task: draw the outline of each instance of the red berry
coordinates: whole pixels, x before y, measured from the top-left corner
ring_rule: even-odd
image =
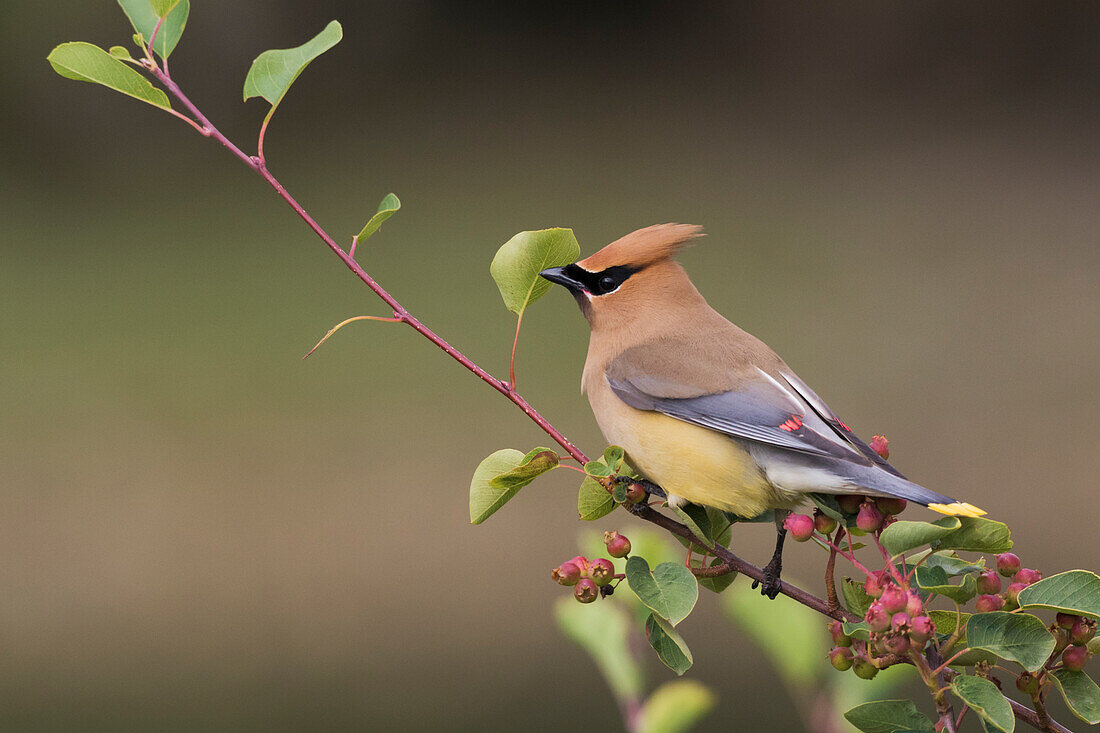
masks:
[[[1060,612],[1056,614],[1056,622],[1058,626],[1068,630],[1072,629],[1077,622],[1081,617],[1075,614]]]
[[[1021,568],[1015,576],[1014,580],[1025,585],[1030,585],[1042,579],[1042,575],[1040,571],[1026,568]]]
[[[1074,671],[1081,671],[1086,665],[1091,655],[1085,647],[1081,646],[1071,646],[1063,652],[1062,661],[1065,668]]]
[[[868,576],[864,586],[865,592],[872,598],[877,599],[881,597],[885,586],[888,581],[884,576],[884,571],[879,571]]]
[[[928,616],[923,615],[912,618],[910,625],[910,630],[909,635],[912,642],[921,648],[931,638],[935,630],[934,624]]]
[[[590,562],[589,573],[592,580],[599,586],[605,585],[613,579],[614,575],[614,566],[612,562],[605,558],[600,558]]]
[[[835,519],[824,513],[816,509],[814,516],[814,526],[817,531],[825,535],[829,535],[836,529],[837,523]]]
[[[635,483],[631,483],[627,488],[625,492],[626,501],[632,503],[638,503],[644,500],[646,495],[645,489],[641,484]]]
[[[843,624],[838,621],[832,621],[827,626],[835,646],[840,647],[849,647],[853,644],[851,637],[843,633]]]
[[[865,620],[872,631],[879,632],[885,631],[890,627],[891,619],[891,613],[886,610],[880,601],[872,601],[865,616]]]
[[[604,542],[609,555],[616,558],[622,558],[628,556],[631,550],[631,544],[628,538],[615,531],[609,531],[604,533]]]
[[[898,612],[893,615],[891,619],[891,628],[894,632],[907,633],[910,627],[911,622],[911,618],[906,612]]]
[[[856,520],[857,527],[865,532],[872,532],[876,531],[882,527],[883,519],[883,515],[872,502],[868,501],[861,504]]]
[[[892,615],[905,610],[909,601],[908,594],[892,584],[885,587],[879,600],[886,612]]]
[[[564,586],[573,586],[580,580],[581,574],[580,568],[574,563],[569,561],[553,569],[552,573],[552,577],[554,581]]]
[[[913,591],[909,591],[907,597],[907,603],[905,611],[907,613],[912,617],[916,617],[922,613],[923,609],[923,605],[919,595]]]
[[[884,435],[874,435],[869,445],[877,454],[885,460],[889,458],[889,441]]]
[[[1000,577],[994,570],[988,570],[979,574],[977,578],[977,589],[979,594],[997,594],[1001,592],[1002,586],[1002,582]]]
[[[1020,570],[1021,566],[1020,558],[1013,553],[1010,552],[997,555],[996,560],[997,570],[1003,577],[1012,577]]]
[[[1005,592],[1006,606],[1009,610],[1013,610],[1019,607],[1018,595],[1027,586],[1023,583],[1013,582],[1008,587]]]
[[[893,654],[902,655],[906,653],[910,647],[910,642],[908,636],[899,634],[900,635],[890,635],[886,637],[883,643],[886,651]]]
[[[1026,671],[1017,676],[1016,685],[1019,691],[1029,695],[1032,695],[1038,692],[1040,685],[1040,681],[1038,677]]]
[[[850,648],[844,647],[837,647],[829,651],[828,656],[833,667],[839,671],[846,671],[852,667],[854,656]]]
[[[582,575],[586,574],[588,567],[588,560],[583,556],[576,556],[567,562],[572,562],[580,568]]]
[[[839,507],[845,514],[852,515],[857,514],[865,498],[858,495],[839,495],[837,499]]]
[[[903,499],[889,497],[875,498],[876,505],[882,514],[886,516],[892,516],[900,514],[907,507],[907,502]]]
[[[1091,619],[1079,618],[1070,631],[1070,635],[1072,643],[1083,646],[1087,644],[1095,636],[1097,629],[1097,622]]]
[[[596,582],[589,578],[582,578],[576,585],[574,589],[574,595],[577,600],[582,603],[590,603],[596,600],[600,596],[599,587]]]
[[[979,613],[984,613],[1002,610],[1005,603],[1004,599],[997,595],[987,595],[979,595],[975,603],[975,610]]]
[[[784,526],[794,540],[800,542],[804,542],[808,540],[813,536],[815,528],[814,520],[810,516],[792,513],[788,515],[784,521]]]

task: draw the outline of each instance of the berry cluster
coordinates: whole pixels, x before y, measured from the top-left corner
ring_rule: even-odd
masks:
[[[1022,567],[1019,557],[1013,553],[1009,552],[996,556],[996,569],[990,569],[977,576],[977,588],[979,595],[975,602],[975,610],[980,613],[1003,610],[1011,611],[1019,608],[1018,595],[1023,589],[1043,578],[1040,571]],[[1011,581],[1002,593],[1002,576]]]
[[[1064,668],[1081,672],[1092,655],[1087,648],[1087,644],[1093,639],[1097,630],[1097,624],[1095,620],[1068,613],[1058,613],[1055,622],[1049,629],[1056,639],[1055,654],[1061,652],[1061,658]]]
[[[552,579],[561,585],[574,587],[574,598],[581,603],[590,603],[602,596],[612,595],[617,582],[613,585],[613,581],[621,581],[624,576],[616,573],[612,561],[606,558],[598,558],[590,561],[583,556],[577,556],[552,570]],[[631,544],[628,538],[615,531],[604,532],[604,542],[608,555],[614,558],[624,558],[630,554]]]
[[[908,506],[906,500],[888,497],[877,497],[873,498],[856,495],[842,495],[837,497],[840,508],[846,515],[855,515],[855,527],[848,528],[852,534],[863,535],[879,531],[895,521],[897,516]],[[815,531],[823,535],[828,535],[836,529],[837,521],[817,508],[812,516],[790,513],[784,521],[784,527],[795,541],[804,542],[812,538]]]

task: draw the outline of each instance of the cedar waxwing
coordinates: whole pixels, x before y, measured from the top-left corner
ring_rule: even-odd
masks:
[[[702,233],[696,225],[663,224],[634,231],[575,264],[543,270],[542,276],[569,289],[590,325],[591,336],[581,384],[606,440],[625,449],[629,464],[664,491],[671,503],[691,502],[750,518],[774,509],[789,510],[811,493],[864,495],[907,499],[948,515],[977,516],[985,512],[908,481],[858,437],[770,348],[711,309],[672,255]],[[785,511],[777,511],[777,552],[768,566],[763,591],[772,598],[778,592]]]

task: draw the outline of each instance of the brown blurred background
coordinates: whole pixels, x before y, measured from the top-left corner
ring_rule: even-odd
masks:
[[[349,238],[391,189],[406,205],[362,251],[361,261],[415,313],[486,367],[504,373],[513,323],[487,273],[495,248],[518,230],[571,225],[587,253],[639,226],[670,220],[704,224],[711,236],[681,258],[716,308],[775,347],[860,433],[886,432],[898,467],[924,484],[974,502],[1013,526],[1023,561],[1047,572],[1100,565],[1095,529],[1097,384],[1100,380],[1099,13],[1094,3],[832,3],[829,8],[765,3],[569,3],[194,0],[189,26],[171,61],[173,75],[221,130],[250,150],[264,105],[239,102],[244,73],[260,50],[298,45],[337,17],[346,39],[304,73],[276,116],[266,142],[270,167],[332,233]],[[0,706],[3,729],[548,730],[617,726],[617,715],[593,666],[553,628],[549,568],[576,552],[575,481],[566,471],[544,479],[479,528],[467,524],[467,484],[474,466],[493,449],[547,443],[520,413],[407,329],[354,323],[305,363],[299,357],[337,320],[385,310],[260,181],[222,150],[167,115],[100,88],[57,78],[43,59],[57,42],[128,43],[129,23],[111,0],[7,0],[1,5],[0,288]],[[683,629],[698,662],[690,674],[716,688],[722,701],[704,729],[798,730],[789,702],[760,656],[705,596]],[[517,378],[529,400],[590,453],[603,444],[577,386],[588,336],[570,298],[554,291],[527,314]],[[770,553],[771,531],[758,525],[737,532],[735,549],[761,563]],[[791,547],[790,574],[817,579],[823,561],[811,547]],[[598,529],[636,527],[627,516],[610,515]]]

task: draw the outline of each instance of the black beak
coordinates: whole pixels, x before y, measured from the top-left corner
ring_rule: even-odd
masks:
[[[540,276],[551,282],[564,286],[572,292],[576,293],[585,289],[585,285],[573,277],[568,274],[568,270],[574,266],[548,268],[540,272]]]

